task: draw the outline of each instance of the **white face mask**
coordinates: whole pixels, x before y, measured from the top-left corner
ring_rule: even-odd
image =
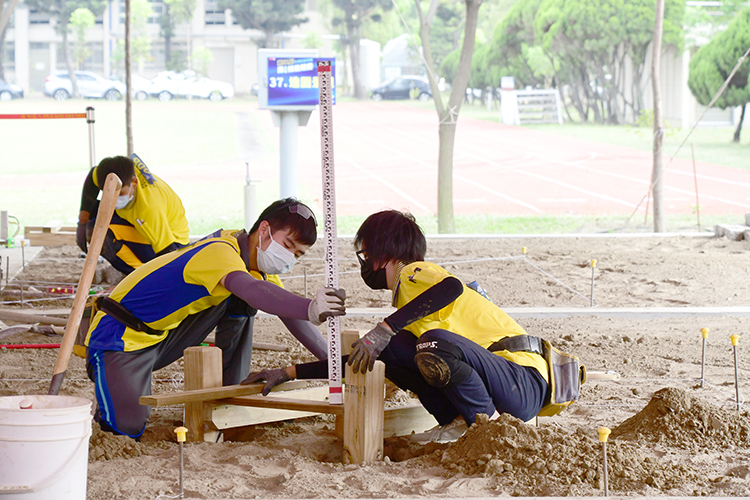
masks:
[[[257,264],[260,271],[272,275],[288,273],[297,260],[294,254],[273,239],[269,228],[269,235],[271,238],[271,242],[269,246],[265,251],[261,249],[261,239],[259,233],[259,244],[257,248]]]
[[[128,206],[133,199],[134,197],[132,193],[128,195],[126,195],[118,196],[118,198],[115,207],[117,209],[122,209]]]

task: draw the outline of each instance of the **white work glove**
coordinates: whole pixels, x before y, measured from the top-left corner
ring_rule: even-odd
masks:
[[[345,315],[345,304],[346,294],[344,289],[323,288],[318,290],[315,297],[310,303],[308,309],[308,317],[311,322],[316,325],[322,324],[328,317]]]

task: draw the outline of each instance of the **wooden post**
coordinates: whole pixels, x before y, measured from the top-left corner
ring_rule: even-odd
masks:
[[[354,342],[363,336],[369,330],[346,330],[341,332],[341,351],[342,355],[349,355],[352,349],[351,346]],[[344,435],[344,421],[345,415],[336,415],[334,432],[336,436],[343,439]],[[343,383],[346,384],[346,378]]]
[[[222,352],[218,347],[206,346],[197,346],[184,349],[184,380],[185,390],[192,390],[218,387],[222,387]],[[185,410],[184,423],[188,430],[187,437],[188,441],[215,441],[219,431],[210,430],[206,426],[206,421],[210,420],[211,403],[197,402],[185,403]]]
[[[345,370],[344,413],[344,463],[351,464],[365,463],[382,460],[384,449],[383,437],[384,415],[384,392],[385,366],[383,362],[376,361],[373,370],[364,374],[358,373],[352,373],[351,367],[347,364]]]

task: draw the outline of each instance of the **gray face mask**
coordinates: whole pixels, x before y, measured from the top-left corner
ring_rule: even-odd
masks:
[[[275,275],[287,273],[297,261],[295,255],[273,239],[269,227],[269,235],[271,238],[271,242],[269,246],[265,251],[261,249],[261,240],[259,235],[259,243],[257,249],[257,263],[259,270],[267,274]]]
[[[134,195],[131,193],[132,194],[119,196],[118,197],[115,207],[117,209],[122,209],[127,207],[131,202],[134,198]]]

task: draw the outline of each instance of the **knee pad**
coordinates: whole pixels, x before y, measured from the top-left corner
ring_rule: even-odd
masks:
[[[432,386],[439,388],[455,385],[462,382],[468,378],[472,370],[470,366],[463,361],[463,352],[457,347],[451,343],[442,339],[434,339],[416,343],[417,353],[414,360],[426,381]]]

